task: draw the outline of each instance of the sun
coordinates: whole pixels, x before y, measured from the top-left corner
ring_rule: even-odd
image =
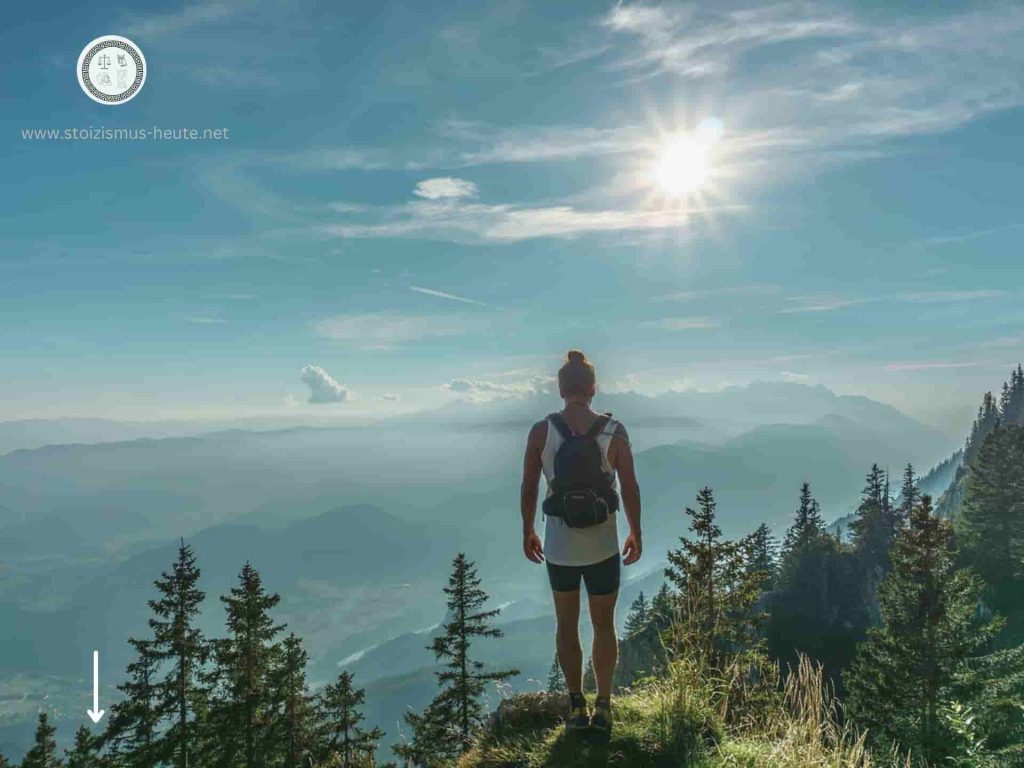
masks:
[[[652,170],[653,182],[662,195],[670,199],[679,200],[688,198],[708,184],[712,176],[712,155],[714,147],[722,133],[722,125],[717,119],[710,118],[701,122],[695,130],[667,135],[663,137],[656,152]]]
[[[708,146],[690,137],[676,137],[669,140],[661,147],[654,165],[653,175],[658,188],[669,198],[684,198],[707,182],[709,175]]]

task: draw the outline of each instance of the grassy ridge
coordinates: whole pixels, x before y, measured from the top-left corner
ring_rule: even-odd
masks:
[[[648,679],[616,697],[613,735],[603,743],[595,737],[564,733],[549,695],[531,694],[507,700],[477,746],[460,761],[457,768],[580,768],[599,765],[611,768],[902,768],[909,764],[890,755],[874,755],[866,748],[863,737],[840,725],[835,702],[824,683],[820,670],[805,660],[781,685],[767,665],[752,683],[750,669],[733,668],[723,675],[711,675],[688,660],[673,662],[664,676]]]

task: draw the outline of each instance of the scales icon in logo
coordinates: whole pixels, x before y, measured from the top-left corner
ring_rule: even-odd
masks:
[[[146,61],[139,47],[129,39],[114,35],[107,35],[95,39],[84,47],[78,59],[77,74],[78,82],[85,93],[96,102],[108,105],[122,104],[134,98],[141,90],[146,80],[147,68]]]

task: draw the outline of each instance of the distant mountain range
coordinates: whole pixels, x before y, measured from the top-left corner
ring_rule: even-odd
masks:
[[[518,489],[523,441],[529,424],[560,405],[556,399],[539,395],[481,403],[465,402],[376,424],[165,434],[196,425],[163,425],[151,436],[141,426],[60,422],[0,424],[0,448],[17,444],[0,462],[0,625],[19,628],[0,639],[0,751],[7,733],[28,734],[34,703],[21,692],[45,690],[59,713],[73,713],[89,673],[87,650],[103,648],[107,686],[113,686],[128,659],[126,637],[143,632],[153,580],[173,562],[178,536],[186,536],[199,558],[209,605],[202,622],[211,634],[221,632],[222,610],[216,598],[228,589],[246,558],[260,570],[268,588],[283,594],[279,616],[307,640],[314,683],[332,678],[345,658],[368,686],[368,714],[392,719],[433,686],[426,634],[409,634],[437,624],[443,616],[442,587],[451,558],[460,550],[476,560],[494,604],[508,604],[504,617],[516,658],[524,673],[517,686],[546,673],[550,660],[550,606],[544,570],[525,562],[519,550]],[[800,384],[780,383],[728,388],[718,393],[668,393],[654,398],[630,393],[602,395],[595,407],[612,411],[630,427],[645,508],[645,568],[653,568],[685,530],[684,508],[704,484],[714,488],[726,534],[739,536],[765,521],[781,532],[791,518],[800,482],[809,481],[829,518],[850,512],[873,461],[897,471],[908,461],[927,468],[959,443],[884,404]],[[43,437],[65,444],[33,447]]]

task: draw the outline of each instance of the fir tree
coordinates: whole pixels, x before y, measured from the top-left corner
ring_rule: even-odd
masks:
[[[673,620],[675,603],[673,596],[668,583],[663,581],[658,591],[652,600],[650,609],[652,618],[661,630],[668,627]]]
[[[778,553],[779,549],[777,541],[766,524],[762,523],[748,538],[747,542],[750,554],[746,567],[748,573],[759,573],[764,574],[764,588],[769,589],[774,585],[778,563]]]
[[[832,536],[826,531],[818,503],[813,497],[809,484],[805,482],[801,487],[793,522],[786,534],[771,605],[767,636],[770,654],[788,664],[796,664],[801,653],[823,663],[830,674],[836,673],[852,656],[854,643],[859,639],[858,627],[849,620],[865,613],[860,609],[861,591],[855,585],[853,564],[838,536]]]
[[[450,760],[469,750],[475,732],[482,721],[484,712],[483,696],[488,683],[501,681],[518,674],[518,670],[509,669],[497,671],[488,670],[483,663],[471,657],[472,642],[478,638],[495,638],[503,636],[501,630],[490,625],[500,610],[483,610],[488,595],[481,589],[475,566],[461,552],[454,560],[448,586],[443,590],[447,596],[448,618],[442,626],[443,633],[429,646],[443,667],[436,674],[441,690],[422,715],[408,714],[405,719],[415,733],[412,744],[397,747],[396,752],[403,757],[420,761],[424,765],[434,765],[437,761]]]
[[[819,504],[812,496],[809,483],[804,482],[801,487],[798,505],[793,524],[788,530],[784,539],[782,554],[783,559],[787,558],[794,552],[806,549],[809,543],[817,542],[825,531],[825,526],[821,516]]]
[[[76,731],[74,745],[71,750],[66,751],[67,760],[66,764],[67,768],[100,768],[101,764],[98,741],[85,726],[81,725]]]
[[[867,728],[882,745],[894,742],[936,765],[949,755],[951,735],[938,715],[941,703],[958,699],[954,686],[968,676],[967,660],[979,655],[998,627],[998,622],[979,620],[978,603],[983,585],[977,576],[956,568],[951,527],[932,513],[931,498],[925,495],[912,512],[907,529],[898,536],[893,548],[893,569],[880,588],[882,626],[870,630],[846,676],[849,710],[860,726]]]
[[[854,549],[862,559],[863,567],[868,576],[880,580],[889,570],[889,552],[897,527],[894,513],[888,493],[888,477],[875,463],[868,475],[860,504],[850,525]]]
[[[45,712],[40,712],[38,716],[38,722],[34,737],[34,743],[25,756],[21,764],[21,768],[63,768],[63,762],[59,756],[55,738],[56,728],[51,725]]]
[[[546,689],[548,693],[555,694],[561,694],[566,692],[565,678],[558,659],[557,654],[555,654],[548,675]]]
[[[293,632],[283,642],[278,662],[272,673],[271,683],[274,712],[271,741],[279,755],[279,764],[284,768],[299,768],[303,763],[303,756],[313,745],[314,712],[312,698],[309,694],[305,673],[308,657],[299,638]]]
[[[284,626],[275,623],[268,613],[281,601],[279,595],[266,593],[259,574],[247,561],[239,575],[238,585],[232,588],[229,594],[220,598],[225,607],[228,637],[215,642],[217,696],[211,707],[213,747],[219,751],[220,762],[228,764],[236,763],[243,768],[259,768],[265,764],[273,702],[270,677],[280,648],[273,642]]]
[[[625,633],[627,637],[637,634],[645,628],[650,621],[650,607],[642,590],[631,604],[625,625]]]
[[[972,465],[975,457],[985,440],[996,426],[1000,419],[1000,408],[991,392],[986,392],[980,406],[964,449],[964,465],[968,467]]]
[[[320,697],[319,718],[321,723],[320,736],[322,747],[328,754],[333,753],[339,755],[341,768],[352,768],[359,765],[359,757],[375,750],[383,735],[379,728],[367,730],[359,726],[365,720],[361,708],[365,701],[365,691],[354,686],[352,673],[345,671],[340,674],[336,683],[327,685]]]
[[[677,587],[685,641],[693,645],[691,649],[712,666],[721,668],[728,656],[755,644],[764,616],[754,610],[766,579],[763,572],[749,572],[746,567],[750,557],[749,540],[738,542],[723,539],[716,521],[716,506],[711,488],[704,488],[697,494],[698,510],[686,507],[686,514],[692,519],[689,528],[694,538],[681,537],[681,547],[668,553],[669,566],[665,574]]]
[[[124,694],[124,699],[111,707],[111,713],[101,744],[108,749],[118,765],[124,768],[153,768],[159,760],[157,752],[160,715],[158,708],[159,692],[157,688],[158,661],[151,642],[130,638],[129,642],[136,651],[136,658],[127,668],[127,680],[119,685],[118,689]]]
[[[413,737],[393,747],[394,753],[405,761],[406,766],[415,766],[419,768],[447,768],[460,753],[459,745],[453,741],[453,725],[446,719],[449,712],[449,706],[435,699],[420,713],[409,711],[403,715],[404,721],[410,728]]]
[[[897,528],[903,528],[908,522],[913,510],[918,504],[921,496],[912,464],[908,463],[905,467],[903,477],[899,499],[900,503],[897,509]]]
[[[967,474],[964,503],[956,525],[965,563],[981,575],[990,588],[993,605],[999,610],[1013,610],[1022,607],[1024,588],[1024,427],[997,425],[981,445]]]
[[[203,706],[205,692],[201,683],[202,668],[208,657],[208,646],[196,624],[205,595],[197,586],[201,574],[191,547],[181,541],[177,558],[170,572],[164,572],[155,584],[160,596],[148,603],[154,615],[149,622],[154,637],[147,649],[157,661],[167,663],[170,671],[157,685],[158,694],[157,711],[170,720],[170,725],[162,735],[162,751],[176,768],[189,768],[197,748],[198,728],[195,718],[196,711]]]

